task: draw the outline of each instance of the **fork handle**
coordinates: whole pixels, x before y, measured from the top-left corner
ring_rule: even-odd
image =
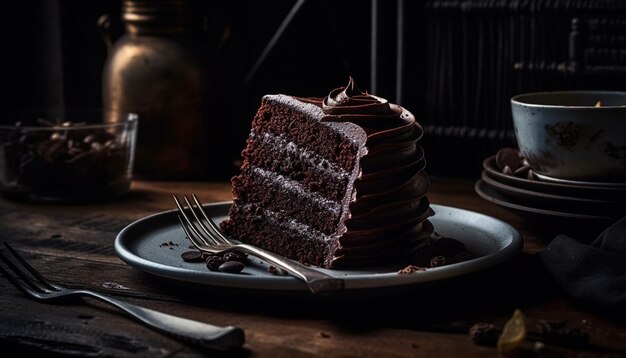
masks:
[[[121,301],[92,291],[82,290],[77,290],[76,293],[95,298],[119,308],[131,317],[152,328],[158,331],[174,338],[207,348],[223,350],[227,350],[241,347],[245,341],[245,334],[243,330],[239,328],[231,326],[221,327],[176,316],[171,315],[135,305],[130,303]]]
[[[338,292],[343,290],[345,286],[344,280],[332,276],[317,270],[312,269],[296,261],[286,259],[283,257],[257,247],[246,244],[237,244],[236,249],[263,259],[285,270],[306,282],[311,292],[315,294],[326,294]]]

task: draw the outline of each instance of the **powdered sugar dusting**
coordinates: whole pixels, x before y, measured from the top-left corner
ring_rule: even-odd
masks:
[[[262,209],[263,214],[270,223],[285,229],[296,232],[299,237],[310,240],[321,239],[325,241],[333,240],[333,235],[328,235],[316,230],[305,224],[294,219],[288,220],[283,216],[276,212],[266,209]],[[245,204],[244,207],[254,207],[254,204]]]
[[[295,143],[288,140],[282,135],[277,136],[266,132],[259,135],[254,132],[250,132],[250,138],[259,138],[264,143],[269,144],[274,148],[281,152],[293,153],[297,155],[301,161],[309,161],[318,172],[330,173],[334,176],[343,178],[348,177],[350,173],[334,163],[307,149],[299,146]]]

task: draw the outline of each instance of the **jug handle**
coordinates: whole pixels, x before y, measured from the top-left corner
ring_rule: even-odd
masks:
[[[113,43],[112,39],[111,30],[111,18],[109,14],[103,14],[98,18],[97,22],[97,26],[100,30],[100,34],[106,46],[107,54],[110,53],[111,48]]]

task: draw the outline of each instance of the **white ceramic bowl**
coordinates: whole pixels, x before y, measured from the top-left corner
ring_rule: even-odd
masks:
[[[534,171],[555,178],[575,180],[626,182],[626,92],[588,91],[564,91],[521,94],[511,98],[512,112],[515,132],[519,148],[522,154],[528,161]],[[595,107],[599,100],[601,107]]]

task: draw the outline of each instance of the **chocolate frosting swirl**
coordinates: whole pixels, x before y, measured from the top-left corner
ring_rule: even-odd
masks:
[[[392,115],[397,114],[392,111],[388,101],[385,99],[362,92],[358,87],[352,77],[350,76],[348,86],[341,88],[341,87],[334,90],[323,100],[322,109],[326,114],[333,115],[339,115],[346,114],[350,117],[355,115],[378,114],[388,114]]]
[[[367,138],[358,176],[354,185],[355,192],[352,201],[349,205],[350,215],[345,222],[347,230],[340,240],[333,265],[339,267],[354,262],[361,262],[368,257],[374,259],[384,253],[391,256],[401,256],[405,253],[409,253],[426,237],[432,232],[432,227],[426,219],[433,214],[426,196],[430,183],[428,177],[424,172],[425,162],[423,150],[417,143],[423,132],[422,128],[411,113],[398,105],[390,103],[385,99],[361,91],[351,77],[348,85],[334,90],[322,100],[307,99],[310,102],[320,104],[325,115],[322,122],[349,122],[357,125],[366,133]]]

